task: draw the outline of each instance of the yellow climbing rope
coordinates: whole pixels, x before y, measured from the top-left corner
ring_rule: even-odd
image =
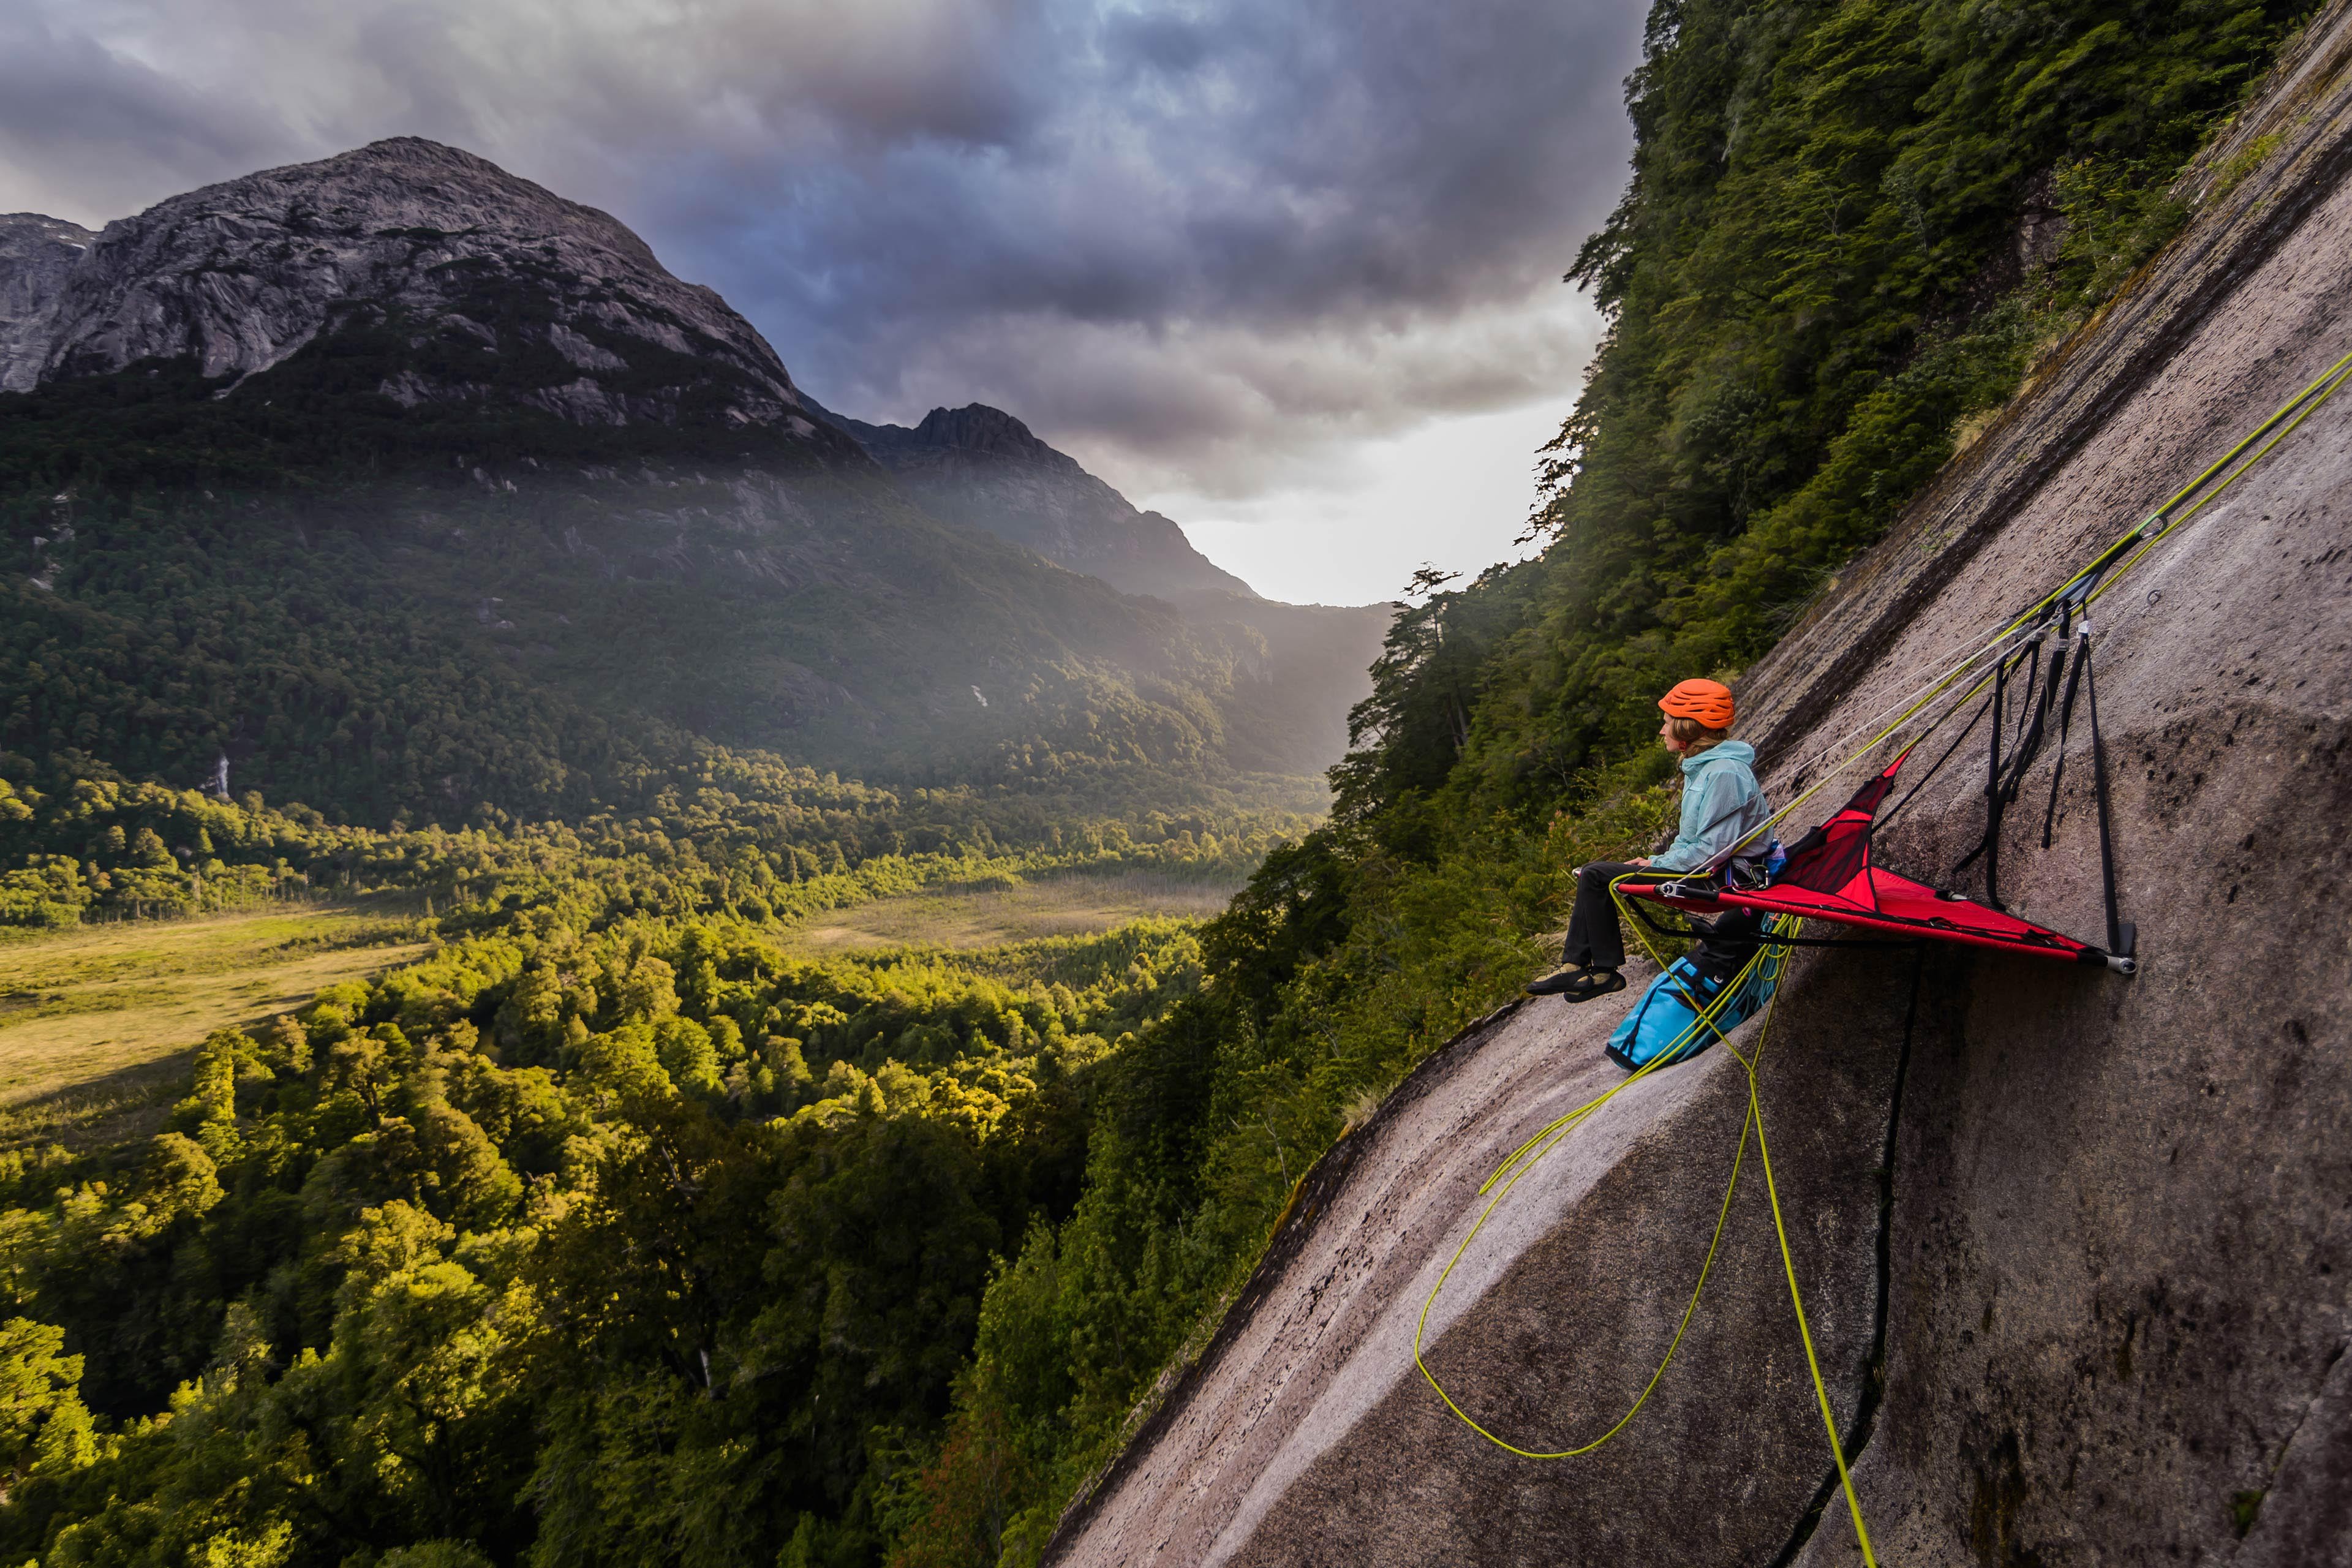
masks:
[[[1747,1070],[1750,1121],[1754,1124],[1779,1247],[1809,1370],[1858,1545],[1866,1568],[1875,1568],[1875,1558],[1844,1455],[1843,1447],[1812,1342],[1772,1173],[1758,1097],[1757,1069],[1778,997],[1777,993],[1766,1007],[1766,1016],[1752,1057],[1739,1058],[1736,1048],[1725,1043]]]
[[[1493,1196],[1454,1251],[1423,1304],[1416,1328],[1413,1351],[1417,1367],[1454,1415],[1484,1437],[1517,1456],[1533,1459],[1559,1459],[1588,1454],[1603,1445],[1633,1420],[1664,1376],[1692,1317],[1725,1230],[1749,1131],[1744,1126],[1717,1224],[1694,1290],[1663,1360],[1634,1403],[1616,1423],[1588,1443],[1555,1451],[1533,1450],[1517,1446],[1491,1432],[1461,1408],[1427,1366],[1422,1350],[1431,1309],[1456,1266],[1501,1201],[1544,1155],[1620,1093],[1657,1068],[1677,1059],[1694,1035],[1712,1026],[1724,1003],[1771,952],[1785,953],[1787,949],[1761,950],[1738,976],[1716,997],[1675,1042],[1617,1085],[1543,1128],[1514,1152],[1481,1184],[1477,1193]]]
[[[1902,700],[1895,717],[1739,841],[1743,845],[1767,833],[1839,777],[1856,762],[1876,751],[1989,657],[1993,660],[1945,710],[1927,731],[1982,692],[2014,642],[2025,639],[2075,588],[2136,538],[2142,540],[2082,602],[2087,606],[2111,591],[2160,543],[2226,492],[2352,378],[2352,353],[2346,354],[2291,398],[2139,524],[2115,540],[2088,563],[1973,650]],[[2195,498],[2176,518],[2169,514]]]
[[[1602,1447],[1633,1420],[1663,1379],[1696,1311],[1728,1221],[1751,1132],[1759,1152],[1785,1272],[1819,1405],[1865,1563],[1875,1568],[1875,1560],[1846,1466],[1840,1436],[1815,1354],[1770,1169],[1757,1082],[1780,976],[1793,949],[1785,942],[1763,945],[1699,1012],[1681,1035],[1621,1082],[1544,1127],[1516,1149],[1481,1184],[1477,1193],[1494,1194],[1453,1253],[1422,1307],[1413,1342],[1415,1365],[1452,1414],[1485,1439],[1520,1458],[1547,1460],[1581,1457]],[[1636,1399],[1618,1420],[1588,1443],[1557,1450],[1528,1449],[1497,1436],[1462,1409],[1429,1368],[1423,1351],[1430,1312],[1458,1263],[1499,1204],[1540,1159],[1624,1089],[1658,1068],[1682,1059],[1696,1040],[1726,1034],[1716,1024],[1724,1008],[1750,981],[1770,985],[1772,996],[1752,1052],[1743,1055],[1726,1039],[1722,1041],[1747,1073],[1748,1104],[1716,1224],[1696,1282],[1664,1354]],[[1640,921],[1631,927],[1663,973],[1670,966]],[[1766,927],[1769,935],[1785,939],[1800,934],[1802,921],[1776,918]],[[1611,883],[1622,917],[1630,919],[1621,885],[1634,873],[1625,873]]]

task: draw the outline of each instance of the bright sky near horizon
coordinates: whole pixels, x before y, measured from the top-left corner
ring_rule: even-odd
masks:
[[[1270,597],[1293,602],[1354,604],[1398,598],[1414,569],[1425,563],[1473,576],[1488,564],[1532,553],[1517,543],[1534,490],[1532,453],[1555,434],[1574,401],[1566,396],[1491,413],[1454,416],[1357,448],[1349,456],[1351,485],[1336,482],[1279,488],[1239,502],[1179,493],[1129,498],[1179,520],[1194,546]]]
[[[1534,455],[1572,403],[1599,322],[1560,276],[1621,193],[1631,143],[1620,82],[1638,60],[1645,5],[1632,0],[1190,0],[1168,5],[1034,0],[14,0],[0,11],[0,205],[97,225],[194,186],[404,133],[454,142],[630,224],[679,276],[714,286],[768,336],[797,379],[828,406],[868,419],[911,423],[937,404],[1003,406],[1144,506],[1173,516],[1212,557],[1275,597],[1337,603],[1391,597],[1422,563],[1470,573],[1509,554],[1531,500]]]

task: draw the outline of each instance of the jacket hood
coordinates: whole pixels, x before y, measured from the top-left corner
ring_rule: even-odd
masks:
[[[1696,756],[1684,758],[1680,765],[1685,775],[1694,774],[1698,770],[1717,763],[1736,763],[1752,768],[1756,754],[1753,746],[1744,742],[1729,741],[1718,743]]]

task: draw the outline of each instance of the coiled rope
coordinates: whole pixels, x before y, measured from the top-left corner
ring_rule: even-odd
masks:
[[[1813,1345],[1772,1173],[1758,1089],[1758,1075],[1778,997],[1779,982],[1793,947],[1767,940],[1733,979],[1719,989],[1675,1039],[1617,1085],[1545,1126],[1516,1149],[1479,1186],[1478,1194],[1494,1194],[1452,1254],[1421,1309],[1413,1342],[1414,1364],[1453,1415],[1483,1438],[1518,1457],[1538,1460],[1564,1459],[1591,1454],[1619,1434],[1633,1420],[1664,1378],[1689,1326],[1720,1247],[1751,1133],[1758,1149],[1788,1285],[1818,1403],[1864,1563],[1877,1566],[1844,1457],[1843,1447]],[[1423,1352],[1429,1313],[1458,1263],[1500,1203],[1541,1158],[1619,1094],[1657,1068],[1677,1062],[1710,1035],[1724,1045],[1747,1073],[1748,1108],[1717,1219],[1696,1280],[1664,1355],[1635,1401],[1617,1421],[1590,1441],[1557,1451],[1526,1448],[1499,1436],[1462,1409],[1428,1366]],[[1764,1020],[1753,1050],[1743,1055],[1716,1022],[1729,1004],[1750,983],[1770,986]],[[1797,938],[1802,921],[1775,916],[1767,921],[1767,937]],[[1663,972],[1671,966],[1637,920],[1634,933]],[[1627,915],[1622,884],[1633,872],[1612,880],[1612,894]]]

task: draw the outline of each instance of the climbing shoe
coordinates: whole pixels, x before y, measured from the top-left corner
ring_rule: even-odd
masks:
[[[1571,1002],[1587,1001],[1624,988],[1625,981],[1620,973],[1612,969],[1564,965],[1553,972],[1528,983],[1524,989],[1529,994],[1538,995],[1562,995]]]

